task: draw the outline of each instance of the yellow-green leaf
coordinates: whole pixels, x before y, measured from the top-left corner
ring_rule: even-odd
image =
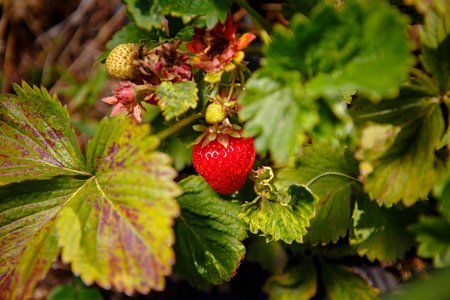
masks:
[[[242,212],[238,215],[249,224],[251,232],[257,234],[260,230],[268,242],[274,240],[282,240],[289,244],[294,240],[300,243],[303,241],[303,237],[307,232],[306,228],[310,225],[309,220],[315,215],[315,206],[320,199],[305,185],[291,185],[287,192],[289,196],[285,199],[278,199],[278,201],[269,200],[263,196],[256,199],[252,202],[247,202],[242,205]]]
[[[104,119],[101,123],[95,137],[88,147],[87,154],[89,167],[95,172],[95,176],[90,177],[71,197],[65,204],[57,220],[58,241],[62,248],[62,260],[71,264],[73,272],[80,275],[83,281],[88,284],[96,283],[103,288],[112,288],[130,295],[135,291],[146,294],[152,289],[161,290],[165,287],[165,276],[170,274],[174,259],[174,254],[171,246],[174,242],[174,234],[172,230],[173,220],[180,212],[174,197],[181,192],[173,180],[177,173],[169,166],[171,157],[153,150],[157,144],[152,138],[146,138],[149,132],[148,125],[139,126],[129,118],[115,118],[111,120]]]
[[[188,81],[180,82],[173,83],[168,81],[164,81],[157,87],[156,94],[158,101],[158,105],[161,109],[166,121],[170,120],[175,117],[178,117],[187,112],[190,108],[194,109],[197,107],[198,97],[198,89],[195,82]]]
[[[23,82],[22,88],[17,85],[13,85],[17,95],[0,94],[0,185],[32,179],[41,179],[61,175],[88,175],[85,160],[77,144],[74,133],[70,127],[68,113],[55,96],[51,97],[44,88],[31,87]]]

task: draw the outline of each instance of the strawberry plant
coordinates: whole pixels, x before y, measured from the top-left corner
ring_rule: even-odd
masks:
[[[108,49],[98,60],[118,83],[110,95],[98,100],[113,106],[109,115],[100,121],[95,134],[87,145],[79,145],[66,108],[44,88],[14,85],[15,94],[2,94],[0,100],[0,299],[26,299],[59,257],[86,284],[130,295],[166,290],[166,280],[185,280],[199,290],[233,280],[246,260],[258,263],[267,275],[263,289],[268,299],[308,299],[325,295],[330,299],[396,299],[402,292],[400,281],[415,275],[432,277],[412,291],[418,295],[430,287],[429,299],[442,299],[450,295],[446,280],[450,264],[450,174],[448,170],[450,135],[448,115],[450,83],[450,2],[446,0],[365,1],[291,0],[278,5],[282,13],[278,22],[270,22],[261,13],[261,6],[245,1],[167,1],[123,0],[131,20],[106,44]],[[396,277],[401,291],[392,294],[360,271],[361,264],[376,267]],[[421,267],[409,267],[409,260]]]

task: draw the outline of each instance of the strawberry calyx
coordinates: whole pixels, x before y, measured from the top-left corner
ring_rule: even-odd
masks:
[[[207,127],[203,125],[194,125],[193,128],[196,131],[203,132],[196,140],[194,144],[202,143],[202,148],[203,148],[213,141],[216,140],[226,148],[228,147],[229,143],[229,137],[239,138],[243,136],[242,128],[238,125],[230,123],[228,118],[225,118],[222,122],[214,124],[213,126]]]

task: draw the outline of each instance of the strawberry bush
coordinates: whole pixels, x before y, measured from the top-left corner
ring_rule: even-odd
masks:
[[[428,299],[442,299],[450,295],[445,278],[450,276],[450,181],[448,166],[450,135],[449,123],[450,59],[450,2],[446,0],[365,1],[295,0],[282,2],[283,24],[269,23],[258,7],[243,0],[162,1],[124,0],[130,21],[107,43],[107,50],[98,60],[118,82],[111,95],[98,100],[111,105],[111,113],[99,122],[95,134],[86,146],[79,146],[67,109],[42,86],[14,85],[15,94],[2,94],[0,100],[0,299],[26,299],[59,257],[85,283],[131,295],[165,290],[167,277],[185,279],[193,288],[202,289],[232,280],[244,260],[254,261],[270,274],[263,288],[269,299],[309,299],[324,292],[329,299],[399,299],[422,296]],[[429,280],[386,295],[355,267],[355,261],[378,266],[402,277],[410,260],[418,262]]]

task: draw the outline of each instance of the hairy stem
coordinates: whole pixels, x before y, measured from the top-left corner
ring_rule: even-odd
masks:
[[[171,135],[177,131],[188,125],[193,122],[203,117],[203,114],[199,113],[191,116],[187,118],[181,120],[156,134],[157,137],[161,140]]]
[[[322,177],[330,175],[334,175],[344,177],[358,182],[362,182],[356,178],[353,177],[339,172],[325,172],[311,179],[306,185],[308,187],[318,179]]]

